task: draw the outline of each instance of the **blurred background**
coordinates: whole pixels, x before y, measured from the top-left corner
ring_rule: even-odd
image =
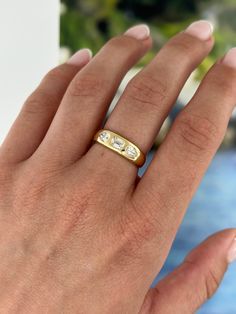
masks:
[[[213,64],[221,56],[230,48],[236,46],[236,0],[168,0],[170,1],[159,0],[61,0],[61,6],[60,61],[63,62],[67,60],[69,56],[80,48],[89,47],[95,54],[108,39],[122,33],[131,26],[138,23],[147,23],[151,28],[152,35],[154,42],[153,48],[126,77],[118,92],[117,96],[110,109],[112,109],[123,90],[126,84],[134,75],[154,57],[157,52],[170,37],[181,31],[192,22],[198,19],[207,19],[212,22],[215,28],[215,32],[216,44],[212,52],[192,75],[186,85],[180,96],[177,104],[166,123],[157,141],[157,145],[161,140],[170,124],[178,112],[188,101],[192,96],[201,80],[206,72]],[[223,144],[223,148],[231,148],[236,146],[236,112],[235,110]]]
[[[69,56],[80,48],[89,47],[95,54],[106,41],[113,36],[122,33],[129,27],[138,23],[146,23],[150,26],[154,43],[153,49],[147,54],[135,68],[129,72],[120,87],[116,97],[111,106],[111,110],[117,101],[128,81],[144,66],[152,59],[163,44],[172,36],[183,29],[190,23],[198,19],[207,19],[213,23],[215,27],[216,44],[212,52],[192,75],[183,90],[173,110],[164,125],[148,158],[148,163],[165,136],[175,117],[192,96],[198,86],[201,79],[214,62],[230,48],[236,46],[236,0],[203,0],[110,0],[62,0],[61,5],[61,19],[60,54],[61,62],[65,61]],[[234,112],[222,146],[214,159],[194,199],[191,204],[168,259],[161,273],[155,282],[174,269],[191,249],[212,233],[225,228],[236,227],[236,112]],[[199,314],[236,314],[236,266],[232,266],[226,276],[222,286],[214,298],[199,310]],[[145,168],[141,170],[141,175],[145,170]]]
[[[21,108],[22,104],[29,95],[37,86],[47,71],[58,64],[59,54],[59,19],[60,5],[59,0],[39,0],[10,1],[0,0],[0,95],[0,145]]]
[[[215,28],[216,45],[213,51],[191,76],[181,94],[173,110],[167,119],[148,157],[148,163],[168,131],[173,121],[178,113],[193,95],[201,79],[217,58],[221,57],[229,48],[236,46],[236,0],[61,0],[40,0],[8,1],[0,0],[0,36],[1,40],[0,63],[0,144],[19,111],[24,100],[37,85],[45,73],[57,64],[59,59],[61,63],[67,60],[71,54],[81,48],[88,47],[95,53],[110,37],[123,33],[128,27],[138,23],[146,23],[150,26],[154,43],[153,49],[128,74],[123,81],[111,106],[111,110],[117,101],[128,81],[144,66],[152,59],[163,44],[172,36],[183,29],[190,23],[198,19],[208,19],[214,24]],[[225,138],[190,206],[167,261],[156,281],[174,269],[191,249],[212,233],[225,228],[236,227],[236,112],[234,112]],[[236,265],[231,266],[221,287],[215,297],[199,310],[199,314],[236,314]],[[146,170],[144,166],[140,174]]]

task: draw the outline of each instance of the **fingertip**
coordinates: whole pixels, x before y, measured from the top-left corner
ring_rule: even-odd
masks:
[[[198,20],[200,21],[196,21],[189,25],[185,31],[187,33],[192,36],[197,38],[203,41],[206,41],[213,37],[214,27],[212,23],[206,20]]]
[[[141,25],[136,25],[128,29],[124,34],[126,36],[128,36],[141,41],[145,40],[150,37],[150,29],[148,25],[146,24],[139,24]]]
[[[236,260],[236,229],[232,228],[223,230],[222,230],[208,237],[208,238],[192,251],[191,251],[187,257],[187,259],[204,259],[207,264],[207,260],[215,259],[222,260],[225,264],[225,261],[230,264]]]
[[[67,62],[67,64],[78,66],[81,66],[86,64],[91,60],[92,56],[92,51],[90,49],[86,48],[85,48],[78,51],[73,55],[71,57]]]
[[[222,63],[223,64],[232,68],[236,69],[236,47],[235,47],[231,49],[225,54],[225,55],[221,61]]]
[[[230,264],[236,261],[236,229],[232,229],[231,232],[230,236],[231,240],[231,243],[229,248],[228,251],[227,259],[229,264]]]

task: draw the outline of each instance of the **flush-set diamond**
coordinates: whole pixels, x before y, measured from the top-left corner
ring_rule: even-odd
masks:
[[[118,137],[114,136],[112,139],[111,143],[114,148],[120,150],[120,151],[123,150],[124,146],[125,148],[125,141]]]
[[[126,155],[129,158],[134,160],[138,157],[138,153],[137,149],[133,146],[129,144],[126,144],[125,140],[124,140],[118,136],[112,136],[112,138],[110,133],[106,131],[102,131],[99,136],[100,140],[105,143],[109,141],[110,139],[110,143],[112,147]]]
[[[107,142],[109,140],[110,136],[110,134],[108,132],[104,131],[99,135],[100,139],[104,142]]]
[[[125,150],[126,154],[131,158],[134,159],[138,156],[138,152],[137,151],[133,146],[129,145],[128,145]]]

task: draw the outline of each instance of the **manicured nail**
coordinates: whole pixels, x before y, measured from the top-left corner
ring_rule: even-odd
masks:
[[[231,67],[236,68],[236,47],[231,49],[230,49],[223,59],[222,62],[224,64]]]
[[[91,50],[86,48],[87,49],[82,49],[78,51],[73,55],[72,56],[67,62],[69,64],[79,66],[84,65],[90,61],[92,57],[92,52]]]
[[[132,37],[138,40],[143,40],[147,39],[150,35],[150,31],[149,27],[145,24],[141,24],[141,25],[134,26],[129,29],[125,32],[125,35]]]
[[[236,260],[236,237],[235,237],[231,246],[229,250],[228,257],[229,264],[230,263],[235,262]]]
[[[185,32],[201,40],[205,41],[210,39],[213,33],[214,29],[213,24],[208,21],[204,20],[199,20],[201,21],[197,21],[189,25]]]

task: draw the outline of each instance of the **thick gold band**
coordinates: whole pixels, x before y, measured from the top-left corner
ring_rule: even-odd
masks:
[[[120,135],[109,130],[106,130],[102,129],[96,133],[96,134],[93,140],[101,144],[117,153],[135,164],[139,167],[142,167],[144,164],[146,159],[144,153],[135,145],[131,142]]]

